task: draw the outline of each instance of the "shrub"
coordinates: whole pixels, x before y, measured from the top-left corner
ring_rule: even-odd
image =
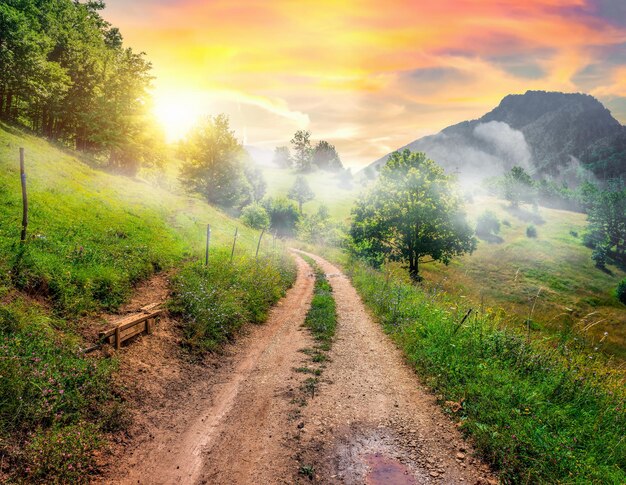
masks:
[[[536,238],[537,236],[537,231],[536,227],[532,224],[529,224],[526,229],[526,233],[527,237],[532,238]]]
[[[597,268],[602,269],[606,269],[607,257],[607,251],[605,245],[597,245],[592,253],[592,258]]]
[[[616,295],[619,301],[624,304],[626,305],[626,278],[625,278],[620,282],[618,283],[616,291]]]
[[[237,331],[246,323],[261,323],[266,319],[269,308],[280,298],[295,279],[295,267],[293,261],[286,256],[275,258],[264,257],[257,260],[247,257],[241,257],[230,263],[230,254],[224,253],[216,254],[208,267],[197,264],[190,264],[183,268],[173,280],[173,290],[170,308],[173,313],[181,315],[185,321],[184,332],[186,344],[194,350],[201,352],[215,350],[223,343],[233,338]]]
[[[573,230],[570,230],[569,234],[575,238],[578,238],[579,235],[577,231]]]
[[[500,230],[500,223],[496,215],[492,211],[486,210],[479,217],[477,221],[476,230],[476,234],[480,236],[488,236],[498,234]]]
[[[270,219],[266,209],[258,203],[254,203],[243,208],[240,218],[245,225],[254,229],[260,230],[269,227]]]
[[[509,220],[505,219],[503,220],[502,221],[502,225],[506,226],[507,227],[511,227],[511,224]]]

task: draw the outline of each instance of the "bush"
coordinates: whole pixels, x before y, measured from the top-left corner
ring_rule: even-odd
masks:
[[[269,227],[270,221],[269,215],[264,207],[257,203],[254,203],[244,207],[241,213],[240,218],[245,225],[254,229],[260,230]]]
[[[537,231],[536,227],[532,224],[529,224],[526,229],[526,233],[527,237],[532,238],[536,238],[537,236]]]
[[[616,294],[617,297],[620,302],[626,305],[626,278],[625,278],[617,285]]]
[[[577,231],[573,230],[570,230],[569,234],[575,238],[578,238],[579,235]]]
[[[498,234],[500,230],[500,223],[496,215],[491,211],[487,210],[482,213],[479,217],[477,221],[476,230],[476,234],[480,236],[488,236]]]
[[[507,227],[511,227],[511,224],[509,220],[505,219],[502,221],[502,225],[506,226]]]
[[[280,298],[295,279],[295,266],[292,260],[286,256],[275,258],[264,257],[257,260],[247,257],[240,257],[230,264],[230,254],[224,252],[216,255],[211,261],[208,267],[198,264],[190,264],[183,268],[172,282],[173,290],[170,308],[173,313],[182,316],[185,322],[184,331],[186,345],[199,352],[216,350],[223,343],[233,338],[238,330],[246,323],[261,323],[266,319],[269,308]]]
[[[592,258],[597,268],[602,269],[606,269],[607,257],[607,251],[605,245],[597,245],[592,253]]]

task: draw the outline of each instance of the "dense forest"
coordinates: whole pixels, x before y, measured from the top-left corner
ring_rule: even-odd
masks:
[[[40,135],[94,155],[105,165],[127,173],[134,173],[141,163],[154,163],[159,161],[163,137],[149,114],[150,101],[151,65],[142,54],[125,47],[119,30],[103,19],[99,12],[105,7],[102,1],[79,2],[70,0],[4,0],[0,5],[0,119],[5,122],[22,125]]]

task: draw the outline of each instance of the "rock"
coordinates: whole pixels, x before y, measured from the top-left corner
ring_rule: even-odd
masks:
[[[461,452],[459,452],[456,454],[456,458],[460,460],[464,460],[465,458],[465,454]]]
[[[431,471],[430,474],[431,477],[435,478],[439,477],[439,473],[436,471]]]

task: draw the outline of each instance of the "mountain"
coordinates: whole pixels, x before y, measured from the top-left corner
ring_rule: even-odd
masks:
[[[459,173],[462,180],[475,180],[502,173],[519,164],[538,176],[547,176],[573,184],[592,177],[604,180],[626,174],[626,130],[597,99],[587,94],[537,91],[528,91],[522,95],[507,95],[497,107],[477,120],[467,121],[446,128],[438,134],[421,138],[401,148],[424,152],[430,157],[449,171]],[[385,164],[389,154],[369,165],[376,168]]]

